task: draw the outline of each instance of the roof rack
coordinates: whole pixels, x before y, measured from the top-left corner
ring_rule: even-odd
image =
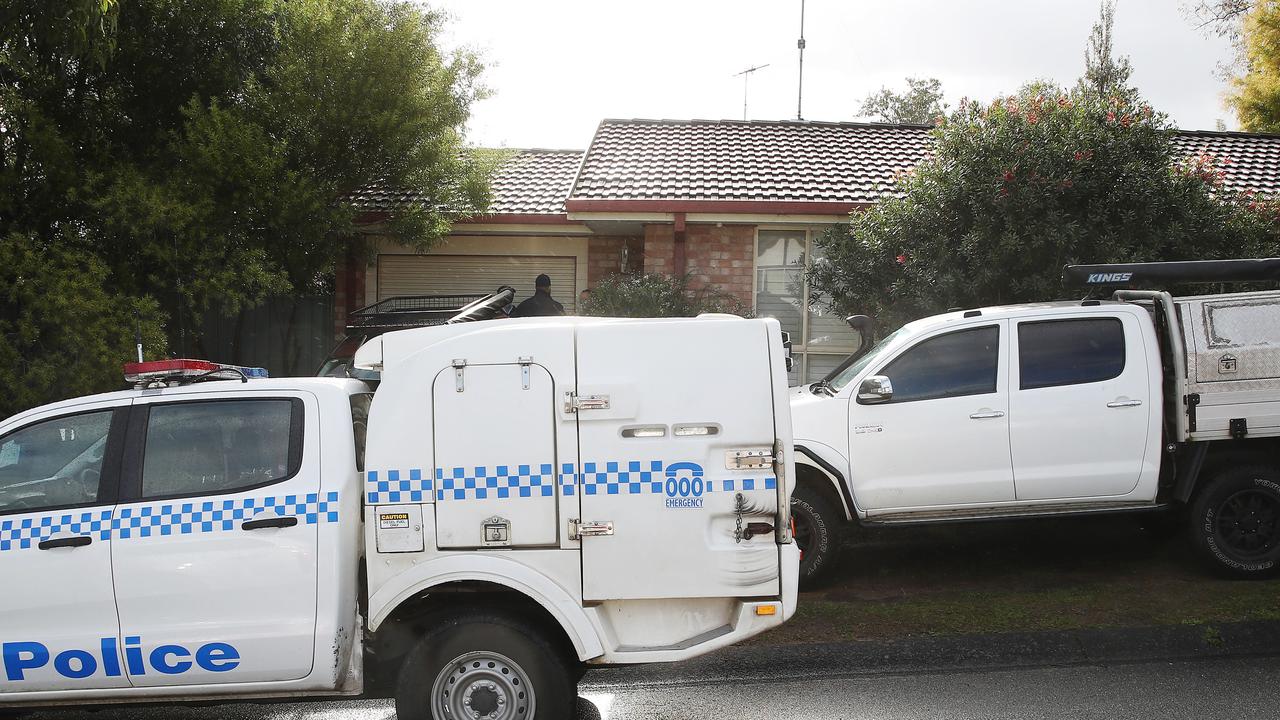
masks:
[[[462,309],[489,295],[481,293],[475,294],[432,295],[408,295],[391,297],[351,312],[347,324],[349,328],[429,326],[444,324]]]
[[[1064,265],[1062,276],[1063,285],[1094,287],[1131,287],[1137,285],[1168,284],[1195,284],[1241,282],[1280,282],[1280,258],[1245,259],[1077,265]]]

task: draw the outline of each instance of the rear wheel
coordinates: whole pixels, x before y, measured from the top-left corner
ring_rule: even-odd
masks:
[[[1263,465],[1224,470],[1213,477],[1192,503],[1191,539],[1199,554],[1220,573],[1231,577],[1245,579],[1273,577],[1280,568],[1280,470]]]
[[[396,692],[396,716],[401,720],[559,720],[572,717],[576,695],[575,675],[563,654],[532,624],[496,613],[479,612],[443,618],[424,634],[403,663]]]
[[[801,589],[811,588],[817,584],[836,562],[839,556],[842,539],[841,529],[843,518],[827,496],[819,491],[810,483],[801,483],[794,491],[791,503],[792,517],[795,523],[795,540],[802,554],[799,571],[799,580]]]

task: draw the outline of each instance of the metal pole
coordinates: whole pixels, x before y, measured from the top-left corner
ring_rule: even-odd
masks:
[[[798,88],[797,111],[797,120],[803,120],[802,111],[803,71],[803,57],[806,44],[804,37],[804,28],[805,0],[801,0],[801,10],[800,37],[797,44],[799,52],[799,77]]]

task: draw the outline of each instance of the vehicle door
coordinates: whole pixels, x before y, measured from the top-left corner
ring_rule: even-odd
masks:
[[[305,392],[196,393],[139,400],[131,416],[112,559],[120,628],[130,682],[137,687],[295,680],[311,673],[316,619],[318,523],[337,521],[337,496],[320,497],[320,421],[315,397]]]
[[[893,393],[886,401],[860,397],[858,386],[853,388],[854,402],[850,404],[850,451],[853,482],[857,503],[869,511],[990,503],[1014,500],[1014,487],[1009,449],[1007,321],[999,321],[934,332],[872,370],[870,374],[889,378]]]
[[[116,641],[118,630],[111,576],[112,521],[128,401],[90,403],[25,419],[21,425],[0,429],[0,580],[4,581],[0,598],[0,695],[37,691],[114,688],[128,686]]]
[[[1017,495],[1020,500],[1097,497],[1123,495],[1135,489],[1143,469],[1150,421],[1150,387],[1146,356],[1138,317],[1125,312],[1091,313],[1086,316],[1015,320],[1014,355],[1017,359],[1012,379],[1010,436]]]
[[[607,534],[582,536],[583,595],[586,600],[768,596],[779,594],[780,553],[772,529],[779,511],[777,478],[771,467],[730,469],[729,454],[744,451],[773,451],[775,440],[773,385],[765,324],[736,320],[671,323],[662,327],[661,342],[650,342],[657,334],[638,338],[629,323],[580,326],[577,334],[580,461],[577,473],[583,522],[609,525]],[[771,528],[757,535],[743,534],[755,522]]]

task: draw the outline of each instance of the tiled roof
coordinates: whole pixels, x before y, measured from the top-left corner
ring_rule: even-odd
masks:
[[[900,172],[911,168],[928,155],[932,142],[929,127],[853,123],[728,121],[605,120],[600,124],[569,199],[574,200],[628,199],[731,200],[846,202],[873,202]]]
[[[1174,144],[1185,156],[1192,157],[1207,154],[1214,158],[1218,167],[1225,172],[1224,189],[1236,191],[1251,190],[1259,194],[1274,195],[1280,192],[1280,135],[1265,135],[1246,133],[1201,131],[1182,131],[1175,137]]]
[[[491,181],[492,201],[487,214],[559,215],[565,213],[564,202],[582,159],[583,151],[573,150],[523,149],[514,151],[500,163]],[[405,204],[420,201],[419,194],[375,184],[349,196],[357,207],[370,211],[389,210]]]
[[[568,201],[645,200],[703,201],[707,200],[790,201],[863,203],[874,202],[898,174],[928,157],[933,141],[930,127],[858,123],[727,121],[605,120],[600,124]],[[1280,192],[1280,136],[1225,132],[1188,131],[1177,134],[1174,145],[1189,157],[1209,152],[1226,172],[1225,188],[1271,194]]]

